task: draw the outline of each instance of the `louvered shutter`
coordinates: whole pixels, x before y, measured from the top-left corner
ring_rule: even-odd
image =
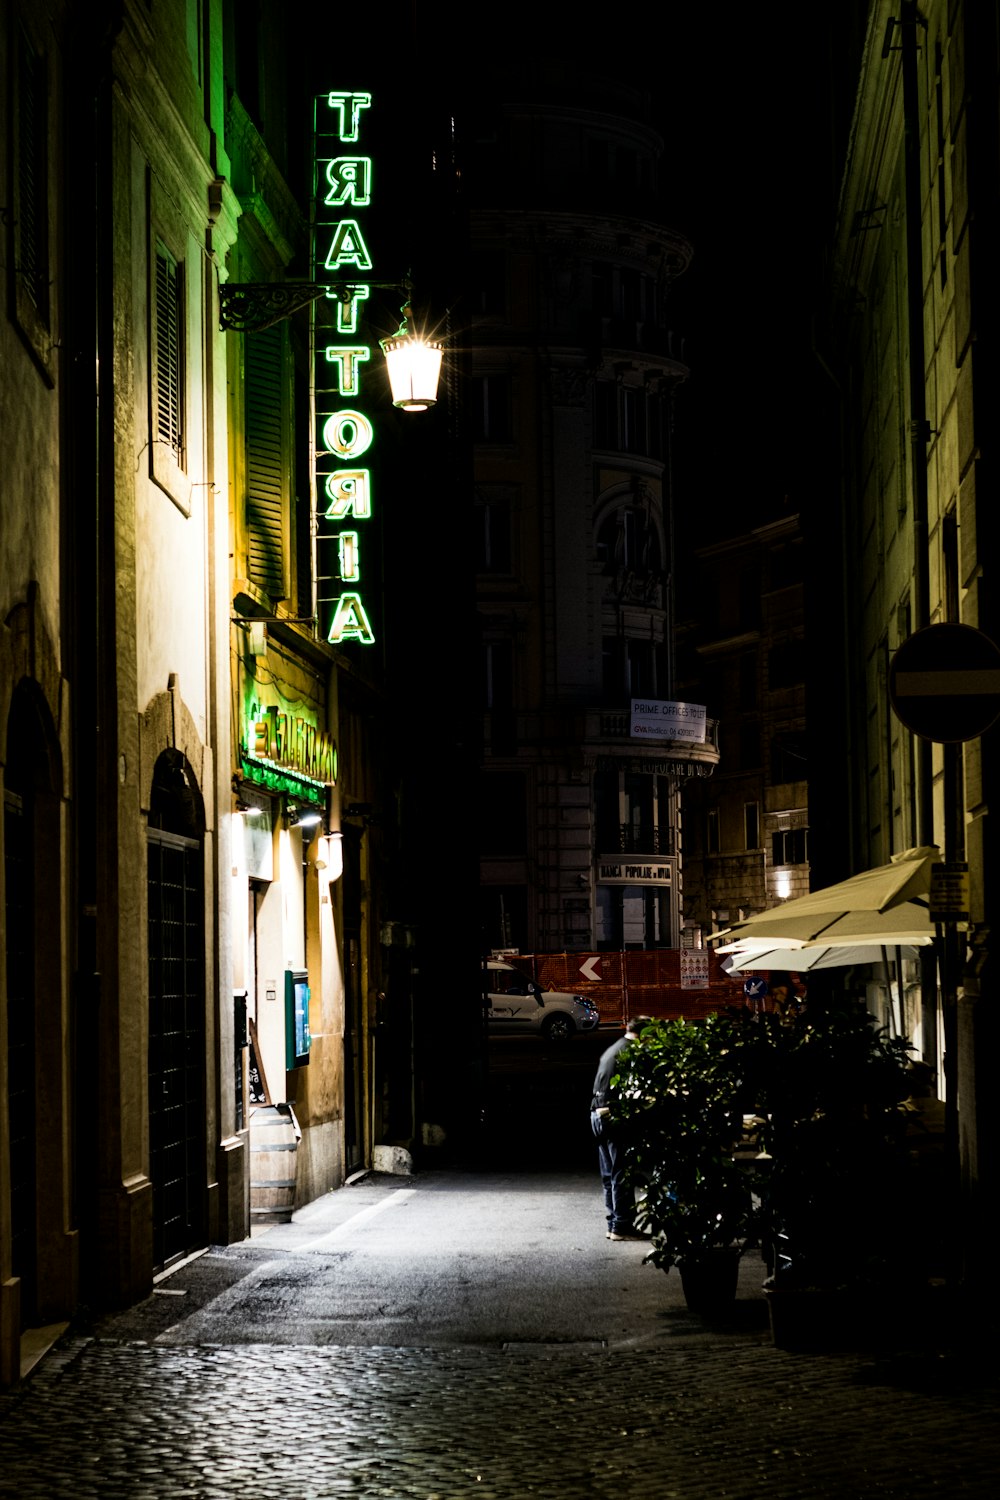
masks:
[[[18,31],[17,124],[17,178],[18,200],[16,225],[17,267],[23,286],[35,308],[44,316],[47,310],[48,276],[47,254],[46,155],[46,80],[43,60],[35,51],[24,32]]]
[[[284,331],[280,325],[245,337],[245,406],[246,418],[248,565],[250,579],[274,598],[285,598],[284,546],[286,501],[285,464],[283,460],[284,414],[282,379]]]
[[[156,316],[156,423],[158,440],[171,448],[179,459],[183,442],[182,421],[182,331],[180,267],[163,245],[158,243],[156,254],[155,312]]]

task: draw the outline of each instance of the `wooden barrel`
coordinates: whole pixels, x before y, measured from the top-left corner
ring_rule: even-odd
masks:
[[[292,1216],[295,1200],[297,1146],[301,1133],[290,1104],[255,1107],[250,1118],[250,1208],[252,1224],[289,1222]]]

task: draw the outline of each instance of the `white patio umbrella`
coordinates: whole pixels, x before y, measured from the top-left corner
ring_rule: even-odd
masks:
[[[941,858],[935,847],[922,847],[897,855],[886,865],[861,873],[837,884],[815,891],[755,914],[708,938],[709,942],[752,943],[767,939],[775,946],[797,946],[818,941],[886,944],[890,946],[908,942],[907,932],[913,932],[918,938],[935,936],[927,910],[932,865]]]
[[[728,941],[716,950],[722,955],[732,955],[731,972],[776,971],[806,972],[882,961],[888,982],[888,950],[893,949],[898,959],[916,957],[919,949],[933,944],[935,936],[926,898],[930,888],[931,866],[940,858],[937,848],[926,847],[899,854],[890,863],[757,914],[710,938],[710,942]],[[902,980],[900,975],[899,1026],[902,1030]]]
[[[731,955],[731,961],[727,966],[730,973],[745,973],[758,971],[793,972],[801,973],[885,961],[887,946],[872,944],[829,945],[817,943],[794,948],[773,946],[763,949],[744,950],[735,945],[731,949],[721,949],[719,953]],[[912,944],[895,945],[893,951],[899,958],[916,959],[920,946]]]
[[[709,939],[713,942],[724,936],[729,940],[715,950],[720,954],[735,953],[747,954],[776,949],[798,952],[805,950],[855,950],[898,946],[921,947],[933,942],[935,933],[926,901],[913,900],[900,903],[885,912],[847,912],[822,923],[811,917],[786,916],[784,923],[759,923],[753,918]],[[863,958],[831,958],[825,968],[867,961]],[[771,916],[788,909],[793,903],[761,915]]]
[[[911,937],[909,942],[891,945],[897,962],[898,1002],[898,1019],[892,996],[892,988],[889,975],[889,944],[867,943],[804,943],[794,947],[759,946],[743,947],[739,942],[719,949],[720,955],[726,955],[731,961],[723,966],[733,975],[760,971],[806,973],[880,962],[884,969],[894,1027],[898,1036],[903,1032],[903,991],[902,976],[898,966],[901,959],[917,959],[921,947],[932,945],[933,937]]]

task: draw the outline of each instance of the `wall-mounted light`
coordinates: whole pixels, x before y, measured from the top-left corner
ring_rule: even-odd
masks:
[[[436,404],[443,352],[441,344],[412,331],[407,320],[412,318],[411,281],[407,277],[395,282],[355,281],[260,283],[224,283],[219,288],[221,329],[248,333],[264,331],[323,297],[349,304],[372,289],[399,291],[404,297],[401,326],[393,336],[379,342],[386,360],[394,405],[403,410],[422,411]]]
[[[324,841],[326,845],[328,860],[325,878],[331,883],[336,882],[343,875],[344,861],[344,844],[342,830],[333,830]]]
[[[408,297],[401,309],[402,320],[399,328],[393,336],[379,342],[385,356],[394,406],[403,410],[418,411],[425,410],[436,404],[442,357],[442,345],[438,342],[429,341],[409,329],[407,320],[412,317],[412,309]]]
[[[232,809],[233,814],[251,818],[265,817],[266,808],[263,802],[254,800],[254,793],[247,791],[245,782],[241,775],[233,775],[231,782],[231,788],[233,799]]]
[[[288,809],[288,827],[313,828],[322,822],[322,814],[314,808],[307,806],[300,806],[290,805]]]

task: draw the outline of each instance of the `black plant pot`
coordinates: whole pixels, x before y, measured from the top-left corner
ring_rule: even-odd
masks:
[[[794,1287],[764,1284],[773,1346],[793,1352],[829,1352],[877,1347],[904,1347],[917,1335],[924,1342],[938,1338],[953,1325],[953,1305],[939,1286],[908,1282],[880,1286]]]
[[[708,1316],[722,1313],[734,1305],[737,1293],[740,1250],[726,1248],[706,1252],[703,1257],[679,1262],[679,1269],[687,1306],[691,1311]]]
[[[766,1286],[764,1290],[768,1305],[772,1341],[775,1347],[794,1352],[817,1352],[849,1347],[855,1342],[858,1325],[857,1304],[844,1288],[796,1288]]]

